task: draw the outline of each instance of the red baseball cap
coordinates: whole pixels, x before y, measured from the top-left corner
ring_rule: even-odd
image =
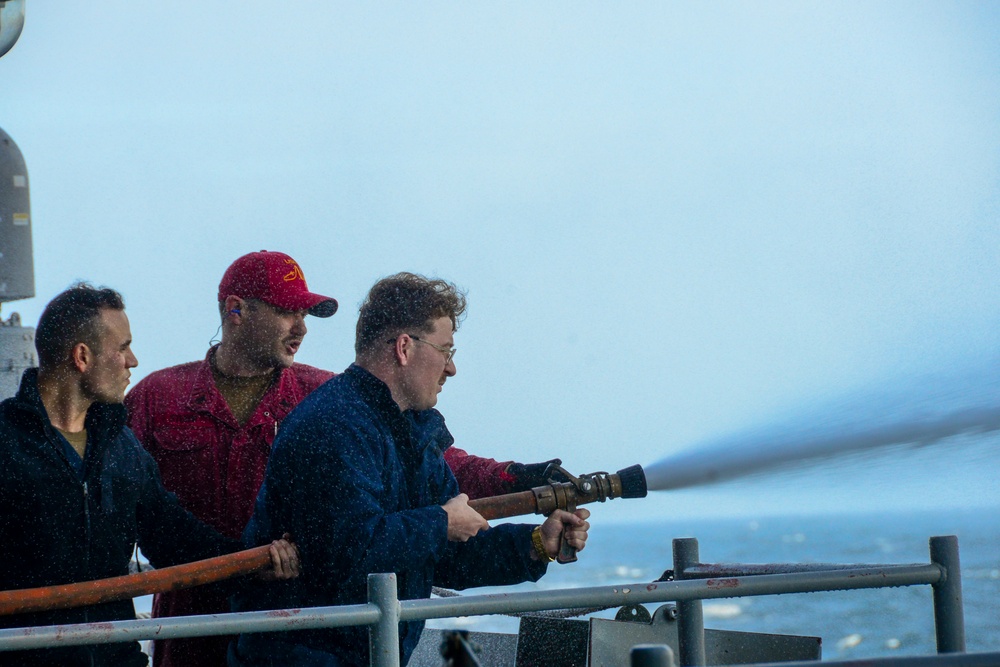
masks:
[[[333,298],[309,292],[303,272],[297,262],[284,253],[263,250],[241,256],[228,267],[219,285],[218,300],[222,301],[231,295],[246,299],[256,299],[281,309],[293,311],[304,310],[317,317],[330,317],[338,310],[338,302]]]

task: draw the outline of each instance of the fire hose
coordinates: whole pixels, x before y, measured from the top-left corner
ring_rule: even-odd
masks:
[[[106,579],[45,587],[0,592],[0,616],[85,606],[110,602],[197,586],[269,569],[271,565],[269,544],[251,549],[213,558],[171,567]]]
[[[186,564],[106,579],[44,587],[0,592],[0,616],[100,604],[208,584],[269,569],[271,564],[268,544],[256,548]],[[526,491],[470,501],[470,505],[487,520],[533,514],[548,515],[558,509],[574,512],[579,505],[611,499],[645,497],[647,490],[645,476],[640,466],[635,465],[613,474],[602,472],[573,476],[560,466],[553,464],[545,472],[551,483]],[[564,544],[559,560],[566,563],[575,560],[575,550]]]

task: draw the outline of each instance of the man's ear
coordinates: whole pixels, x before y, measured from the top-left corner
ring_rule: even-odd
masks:
[[[394,342],[394,357],[398,365],[402,367],[408,366],[412,358],[413,350],[415,343],[409,335],[405,334],[400,334]]]
[[[241,324],[245,315],[246,305],[243,299],[233,295],[226,297],[224,304],[225,311],[223,314],[223,321],[230,321],[237,324]]]
[[[93,362],[94,353],[85,342],[78,342],[71,350],[71,359],[75,368],[80,372],[84,372]]]

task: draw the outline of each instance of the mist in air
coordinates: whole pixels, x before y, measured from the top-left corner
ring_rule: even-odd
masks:
[[[995,361],[970,371],[930,374],[914,378],[898,378],[879,387],[805,403],[781,417],[694,444],[644,467],[649,490],[664,491],[728,484],[733,489],[768,482],[779,487],[797,479],[812,484],[835,486],[838,478],[848,486],[865,470],[881,470],[888,488],[909,481],[916,485],[930,481],[935,461],[945,470],[948,462],[958,461],[967,468],[994,467],[1000,452],[1000,365]]]

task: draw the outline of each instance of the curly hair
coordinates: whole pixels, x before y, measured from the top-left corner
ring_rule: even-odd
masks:
[[[420,275],[407,272],[401,272],[380,280],[372,287],[361,306],[356,329],[355,351],[359,355],[371,352],[386,341],[406,331],[431,332],[432,320],[444,317],[450,317],[454,329],[457,329],[466,308],[466,294],[450,282],[438,279],[430,279]]]
[[[82,341],[95,351],[99,349],[101,331],[99,318],[102,310],[125,310],[124,301],[120,293],[108,287],[96,288],[85,282],[79,282],[59,294],[48,303],[39,320],[35,336],[35,345],[38,355],[40,367],[44,369],[55,367],[67,359],[73,347]]]

